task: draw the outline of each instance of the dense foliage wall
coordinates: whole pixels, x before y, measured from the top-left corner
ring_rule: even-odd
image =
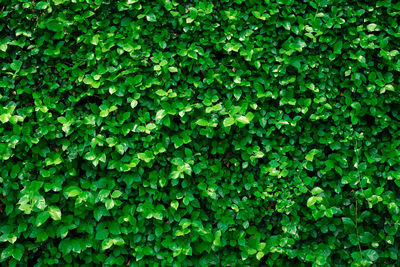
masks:
[[[400,232],[399,85],[400,1],[291,0],[227,0],[223,1],[131,0],[118,1],[110,0],[1,0],[0,6],[0,261],[2,266],[106,266],[119,265],[142,266],[398,266]]]

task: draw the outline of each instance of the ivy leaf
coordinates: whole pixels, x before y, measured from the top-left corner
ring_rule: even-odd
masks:
[[[174,200],[173,200],[170,205],[171,205],[172,208],[176,210],[177,210],[179,205],[178,201]]]
[[[234,118],[230,117],[228,117],[224,119],[223,124],[224,127],[228,127],[234,124],[235,122]]]
[[[55,220],[61,220],[61,211],[58,207],[54,206],[49,206],[49,213],[52,219]]]
[[[239,117],[235,120],[243,124],[249,124],[250,122],[250,121],[247,117],[243,116],[241,116]]]
[[[40,226],[46,222],[49,217],[50,216],[48,211],[43,211],[39,213],[36,218],[35,222],[35,226],[39,227]]]
[[[64,191],[64,193],[68,199],[70,197],[75,197],[80,195],[82,192],[82,191],[79,187],[75,186],[69,186],[71,187],[67,187]]]
[[[313,196],[314,197],[310,197],[307,201],[307,207],[309,207],[314,206],[317,200],[317,198]]]
[[[316,187],[312,189],[311,192],[314,196],[315,195],[322,193],[324,190],[323,189],[319,187]]]
[[[306,154],[305,158],[307,161],[311,161],[311,163],[314,159],[314,156],[318,154],[319,152],[320,151],[316,149],[312,149],[311,151]]]
[[[259,259],[259,261],[263,258],[264,254],[264,253],[260,251],[261,252],[257,252],[256,257],[258,261]]]
[[[12,253],[12,257],[18,261],[21,261],[22,258],[25,250],[24,246],[20,245],[22,244],[17,244],[15,248],[14,248]]]
[[[367,25],[368,32],[369,31],[374,31],[377,27],[378,26],[374,23],[371,23]]]
[[[379,255],[376,251],[372,249],[368,249],[368,250],[363,251],[363,255],[368,259],[373,262],[377,260],[378,260],[379,256]]]
[[[44,1],[39,1],[41,2],[38,2],[35,6],[36,9],[41,10],[47,9],[48,5],[48,3]]]
[[[175,67],[172,66],[168,68],[169,71],[173,73],[179,72],[177,71],[179,70]]]
[[[200,119],[196,121],[196,123],[197,125],[205,127],[209,125],[208,121],[204,119]]]
[[[107,201],[106,199],[105,205],[107,210],[109,210],[113,208],[115,204],[115,201],[112,199],[108,199]]]

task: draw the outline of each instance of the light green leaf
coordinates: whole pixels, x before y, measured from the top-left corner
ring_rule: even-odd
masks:
[[[245,116],[241,116],[235,120],[243,124],[249,124],[250,122],[250,120]]]
[[[316,187],[312,189],[311,192],[314,196],[315,195],[322,193],[324,190],[319,187]]]
[[[234,124],[235,122],[234,118],[230,117],[228,117],[224,119],[223,123],[224,127],[228,127]]]
[[[178,69],[175,67],[172,66],[168,68],[170,72],[174,73],[178,72]]]
[[[314,159],[314,156],[319,153],[319,150],[315,149],[312,149],[311,151],[306,154],[305,158],[307,161],[311,161],[311,163]]]
[[[64,190],[64,194],[69,198],[70,197],[75,197],[81,194],[82,192],[82,191],[79,187],[75,186],[71,186],[69,187]]]
[[[38,2],[35,6],[36,9],[41,10],[47,9],[48,5],[48,3],[44,1],[39,1],[41,2]]]
[[[314,206],[317,200],[317,198],[313,196],[314,197],[310,197],[307,201],[307,207],[309,207]]]
[[[201,126],[205,127],[209,125],[208,121],[204,119],[200,119],[198,120],[197,120],[196,124],[200,126]]]
[[[134,99],[134,101],[133,99],[131,103],[130,104],[132,109],[133,109],[137,106],[138,102],[138,101]]]
[[[368,24],[367,27],[368,31],[375,31],[375,30],[377,26],[375,23],[370,23],[372,24]]]
[[[110,238],[106,238],[108,239],[103,240],[101,246],[102,244],[102,250],[106,250],[113,246],[114,243],[112,239]]]
[[[173,200],[170,205],[171,205],[171,207],[175,209],[176,210],[177,210],[179,206],[179,202],[177,200]]]
[[[158,123],[166,116],[166,112],[163,108],[162,110],[157,111],[155,119],[156,123]]]
[[[61,212],[60,208],[59,208],[55,206],[49,206],[49,213],[52,219],[55,220],[61,220]]]
[[[369,249],[364,251],[363,252],[363,256],[364,254],[366,258],[373,262],[377,260],[379,258],[379,254],[374,250],[373,249]]]
[[[115,203],[113,199],[108,199],[107,201],[106,199],[105,206],[108,210],[109,210],[113,208],[115,204]]]

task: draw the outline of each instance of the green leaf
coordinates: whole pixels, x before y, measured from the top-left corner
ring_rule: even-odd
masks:
[[[64,3],[68,1],[69,0],[53,0],[55,5],[59,5]]]
[[[8,122],[11,117],[11,115],[9,114],[1,114],[0,116],[0,120],[3,124],[4,123]]]
[[[171,205],[172,208],[176,210],[178,209],[179,205],[178,201],[174,200],[173,200],[170,205]]]
[[[369,31],[375,31],[375,30],[377,27],[378,26],[374,23],[371,23],[367,25],[368,32]]]
[[[325,191],[323,189],[319,187],[316,187],[312,189],[311,192],[313,195],[316,195],[321,193]]]
[[[249,124],[250,122],[250,121],[247,117],[243,116],[241,116],[239,117],[235,120],[243,124]]]
[[[310,197],[307,201],[307,207],[309,207],[314,206],[317,201],[317,198],[313,196],[314,197]]]
[[[39,1],[41,2],[38,2],[35,6],[36,9],[41,10],[47,9],[48,5],[48,3],[44,1]]]
[[[344,225],[351,226],[351,227],[355,227],[355,225],[353,221],[351,221],[353,220],[347,217],[343,217],[342,220]]]
[[[360,242],[365,244],[366,243],[370,243],[374,238],[374,236],[369,232],[365,232],[361,234],[360,235]]]
[[[130,104],[132,109],[133,109],[138,105],[138,101],[136,100],[132,100]]]
[[[53,21],[46,24],[47,29],[48,29],[57,33],[58,32],[62,32],[64,31],[64,27],[62,23],[55,21]]]
[[[264,257],[264,253],[260,251],[258,253],[257,251],[256,257],[258,261],[259,259],[259,261]]]
[[[2,38],[4,39],[0,39],[0,51],[6,52],[8,47],[8,45],[10,42],[9,38]]]
[[[152,14],[147,15],[146,17],[147,21],[152,22],[156,22],[157,20],[155,14],[152,13]]]
[[[75,186],[71,186],[67,187],[64,191],[64,193],[68,199],[70,197],[75,197],[80,195],[82,192],[82,191],[79,187]]]
[[[132,81],[134,85],[138,84],[142,81],[143,77],[142,75],[136,75]]]
[[[50,215],[53,220],[61,220],[61,211],[58,207],[54,206],[49,206],[49,210],[48,211]]]
[[[196,121],[196,123],[197,125],[205,127],[209,125],[208,121],[204,119],[200,119]]]
[[[113,208],[115,204],[115,201],[111,199],[107,199],[109,200],[106,200],[105,205],[106,209],[109,210]]]
[[[351,107],[357,111],[360,111],[361,107],[361,104],[358,102],[353,102],[351,105]]]
[[[110,238],[103,240],[101,244],[102,248],[102,250],[106,250],[112,247],[113,245],[114,244],[112,239]]]
[[[109,115],[109,111],[107,110],[101,110],[99,115],[102,117],[107,117]]]
[[[68,122],[68,121],[65,117],[61,116],[57,118],[57,121],[62,124],[67,124]]]
[[[22,258],[25,250],[24,246],[20,245],[22,244],[17,244],[15,248],[14,248],[12,253],[12,257],[18,261],[21,261]]]
[[[333,49],[335,54],[341,54],[343,46],[343,42],[340,40],[338,41],[334,44]]]
[[[119,198],[123,193],[121,191],[117,190],[115,191],[111,194],[112,199],[113,198]]]
[[[160,96],[168,96],[168,93],[165,91],[161,89],[160,89],[156,91],[156,94]]]
[[[189,50],[188,53],[188,57],[196,60],[198,59],[197,53],[195,51],[191,50]]]
[[[230,117],[228,117],[224,119],[223,124],[224,127],[228,127],[234,124],[235,122],[234,118]]]
[[[106,229],[102,228],[98,229],[96,231],[95,239],[98,240],[104,240],[108,237],[109,233],[110,232]]]
[[[123,238],[121,237],[116,237],[112,239],[114,245],[121,246],[125,244],[125,242]]]
[[[311,163],[314,159],[314,156],[318,154],[319,152],[320,151],[316,149],[312,149],[311,151],[306,154],[305,158],[307,161],[311,161]]]
[[[160,123],[160,122],[166,115],[167,114],[165,110],[162,109],[162,110],[157,111],[155,119],[156,121],[156,123]]]
[[[169,71],[173,73],[179,72],[177,71],[179,70],[175,67],[172,66],[168,68]]]
[[[22,61],[18,60],[13,61],[10,65],[11,69],[16,72],[17,72],[21,69],[22,63]]]
[[[35,222],[35,226],[39,227],[40,226],[46,222],[49,217],[50,216],[48,211],[43,211],[39,213],[36,218]]]
[[[378,260],[379,256],[379,255],[376,251],[372,249],[368,249],[368,250],[363,251],[363,255],[368,259],[373,262]]]

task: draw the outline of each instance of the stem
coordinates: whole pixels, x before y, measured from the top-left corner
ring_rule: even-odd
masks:
[[[361,260],[363,260],[362,251],[360,243],[359,235],[358,230],[358,202],[356,198],[355,210],[356,208],[355,213],[355,219],[356,229],[356,233],[358,244],[359,249],[360,253]]]
[[[357,240],[360,253],[361,260],[363,260],[362,251],[360,243],[360,241],[358,229],[358,201],[356,195],[355,198],[355,202],[356,200],[355,207],[355,224]],[[357,174],[358,176],[360,187],[361,185],[361,180],[358,168],[359,160],[358,156],[357,149],[358,140],[356,139],[355,147],[356,163]],[[362,187],[361,189],[363,190]]]

